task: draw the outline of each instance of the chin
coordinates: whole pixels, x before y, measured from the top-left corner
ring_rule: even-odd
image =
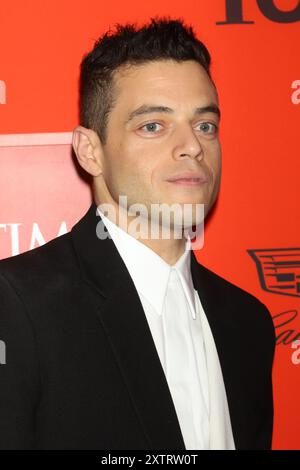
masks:
[[[202,202],[189,200],[185,201],[179,201],[175,201],[165,202],[166,206],[170,208],[169,210],[167,209],[165,213],[166,217],[166,222],[170,220],[172,225],[175,226],[187,228],[197,225],[203,222],[205,216],[206,204]],[[171,216],[168,220],[168,214]],[[174,209],[172,209],[173,205]]]

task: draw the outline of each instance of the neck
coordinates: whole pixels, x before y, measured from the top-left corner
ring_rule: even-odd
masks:
[[[138,238],[139,240],[151,249],[157,254],[166,262],[171,266],[175,264],[184,252],[185,248],[185,239],[168,239],[170,240],[164,239],[142,239]]]

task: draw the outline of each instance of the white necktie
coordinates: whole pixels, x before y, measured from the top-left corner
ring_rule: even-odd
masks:
[[[194,352],[191,330],[191,322],[196,321],[192,319],[187,300],[184,293],[181,281],[175,268],[171,268],[165,301],[165,308],[163,318],[165,332],[166,356],[166,375],[183,436],[186,449],[207,449],[209,445],[209,425],[207,411],[205,404]],[[196,348],[200,348],[199,343]]]

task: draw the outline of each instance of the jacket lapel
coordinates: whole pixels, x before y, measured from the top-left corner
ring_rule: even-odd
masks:
[[[83,278],[89,286],[96,312],[105,331],[129,393],[143,433],[150,449],[173,449],[184,450],[185,446],[173,402],[164,373],[138,293],[125,265],[111,238],[99,239],[96,234],[96,225],[102,220],[96,211],[97,207],[94,201],[90,208],[83,218],[72,228],[71,234]]]
[[[214,369],[208,371],[212,380],[210,393],[213,409],[212,426],[219,427],[213,439],[217,446],[221,444],[230,448],[233,444],[230,438],[231,429],[234,440],[234,445],[236,449],[242,448],[241,434],[245,431],[245,421],[250,425],[249,417],[245,417],[243,413],[246,407],[241,400],[247,400],[241,386],[240,381],[245,371],[247,357],[243,342],[243,338],[240,334],[241,330],[241,324],[237,324],[237,319],[234,313],[234,299],[228,292],[229,290],[224,280],[198,262],[192,250],[191,255],[191,270],[194,286],[198,293],[205,314],[206,338],[213,338],[218,358],[218,363],[210,357],[208,361]],[[224,384],[223,395],[220,390],[216,391],[213,386],[213,382],[217,385],[216,375],[218,366],[222,375]],[[214,353],[214,345],[209,341],[209,346],[212,357]],[[241,358],[237,351],[244,351],[244,363]],[[223,418],[216,415],[218,408],[223,414]],[[224,432],[221,437],[220,425]],[[218,403],[213,403],[214,396]],[[226,397],[228,406],[226,407]]]

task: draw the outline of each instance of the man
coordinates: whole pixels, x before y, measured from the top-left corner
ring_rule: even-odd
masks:
[[[0,262],[1,338],[6,344],[7,354],[6,364],[1,364],[0,415],[0,447],[35,449],[271,449],[273,421],[272,368],[275,343],[274,327],[269,311],[258,299],[199,264],[191,248],[193,228],[202,222],[196,207],[204,204],[204,217],[208,214],[217,196],[221,172],[221,151],[218,131],[220,116],[217,91],[210,75],[210,56],[206,48],[180,20],[152,19],[150,24],[137,30],[133,25],[119,26],[114,34],[102,36],[82,62],[80,94],[81,125],[74,130],[73,145],[79,164],[93,179],[93,202],[88,211],[70,232],[28,252]],[[146,210],[139,220],[158,228],[159,237],[142,237],[137,230],[130,233],[129,226],[136,219],[130,210],[136,203]],[[178,205],[169,220],[170,237],[162,237],[163,227],[168,225],[164,216],[151,216],[151,210],[155,204]],[[178,221],[177,216],[186,205],[193,208],[190,219]],[[126,205],[119,197],[126,196]]]

